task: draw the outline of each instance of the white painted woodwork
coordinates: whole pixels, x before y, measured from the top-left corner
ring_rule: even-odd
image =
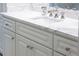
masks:
[[[44,45],[50,48],[52,48],[53,38],[53,34],[49,32],[42,30],[36,28],[31,26],[20,23],[17,22],[16,25],[16,33],[18,33],[23,36],[27,37],[31,39]]]
[[[73,41],[67,38],[65,38],[62,36],[55,34],[55,33],[44,30],[39,29],[35,27],[21,23],[17,22],[16,23],[15,25],[15,21],[11,20],[13,19],[3,18],[3,20],[0,16],[0,51],[1,53],[1,50],[5,57],[6,56],[16,56],[14,55],[19,56],[53,56],[51,55],[57,56],[61,56],[65,55],[70,56],[75,56],[79,55],[79,47],[78,42]],[[51,50],[54,49],[55,51]],[[58,52],[55,52],[56,50]],[[52,49],[50,49],[51,47]],[[58,53],[59,52],[61,53]]]
[[[79,47],[78,42],[73,41],[71,40],[58,35],[54,35],[54,49],[59,52],[65,55],[72,55],[76,56],[79,55]]]
[[[15,33],[10,31],[11,30],[8,30],[4,28],[3,27],[3,32],[4,36],[3,34],[4,44],[4,56],[15,56]]]
[[[30,40],[19,35],[16,35],[16,40],[17,38],[16,43],[16,55],[20,55],[19,56],[21,55],[26,56],[30,55],[31,56],[51,56],[52,54],[52,50],[41,45],[32,41],[30,41]]]
[[[3,22],[1,15],[0,16],[0,53],[5,54],[3,53],[4,49],[4,40],[2,39],[3,35],[2,30],[3,24],[2,26]]]
[[[4,18],[4,20],[3,27],[4,27],[10,30],[15,32],[15,21],[13,21],[10,19]]]

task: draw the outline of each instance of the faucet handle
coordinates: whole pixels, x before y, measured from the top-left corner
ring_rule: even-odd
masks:
[[[42,6],[41,9],[42,10],[42,14],[43,16],[46,15],[47,9],[47,7],[46,6]]]
[[[64,19],[64,12],[61,12],[61,19]]]
[[[58,18],[58,14],[56,13],[54,16],[54,18]]]
[[[52,13],[54,12],[51,10],[48,11],[50,17],[54,16],[53,15]]]

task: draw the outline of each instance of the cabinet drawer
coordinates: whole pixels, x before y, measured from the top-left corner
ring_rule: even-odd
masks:
[[[30,39],[42,44],[48,47],[52,48],[53,36],[53,34],[49,32],[42,30],[36,28],[31,26],[19,23],[16,23],[16,32],[23,36],[30,38]]]
[[[0,24],[2,27],[3,23],[3,19],[1,15],[0,16]]]
[[[0,27],[3,23],[3,20],[1,18],[0,21]]]
[[[3,26],[8,29],[15,32],[15,22],[10,19],[4,18],[4,25]]]
[[[54,49],[61,53],[65,55],[79,55],[79,50],[78,43],[74,41],[70,40],[67,39],[57,35],[55,35],[54,38],[55,39],[54,42]]]
[[[15,37],[15,33],[11,31],[4,28],[2,28],[3,31],[2,32],[4,37],[2,38],[7,37],[11,38],[9,37]],[[9,36],[8,37],[8,35],[9,35]]]
[[[18,40],[15,42],[17,42],[16,45],[18,42],[17,41],[19,41],[21,42],[22,41],[26,43],[26,48],[28,48],[30,50],[31,54],[29,55],[36,56],[52,56],[53,53],[52,50],[41,45],[32,41],[30,41],[30,40],[19,35],[16,35],[16,39]],[[24,43],[24,45],[25,45],[25,44]],[[27,47],[28,46],[30,47]]]

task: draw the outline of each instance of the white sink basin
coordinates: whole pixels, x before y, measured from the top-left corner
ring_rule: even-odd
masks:
[[[49,21],[54,22],[59,22],[64,20],[64,19],[52,18],[54,17],[50,18],[52,17],[43,16],[39,16],[39,17],[32,18],[30,19],[39,20],[43,20],[47,21],[51,22]]]

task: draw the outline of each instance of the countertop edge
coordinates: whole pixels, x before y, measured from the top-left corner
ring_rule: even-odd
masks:
[[[31,26],[36,27],[39,29],[46,30],[44,31],[49,31],[51,34],[52,32],[57,34],[58,35],[63,36],[67,38],[71,39],[75,40],[74,39],[78,41],[79,37],[70,35],[71,34],[64,33],[57,30],[51,29],[43,26],[37,25],[33,24],[35,23],[26,22],[20,19],[10,16],[2,14],[0,14],[1,15],[6,18],[11,19],[14,21],[19,22],[24,24],[28,23],[27,24]],[[27,19],[29,19],[28,17]]]

